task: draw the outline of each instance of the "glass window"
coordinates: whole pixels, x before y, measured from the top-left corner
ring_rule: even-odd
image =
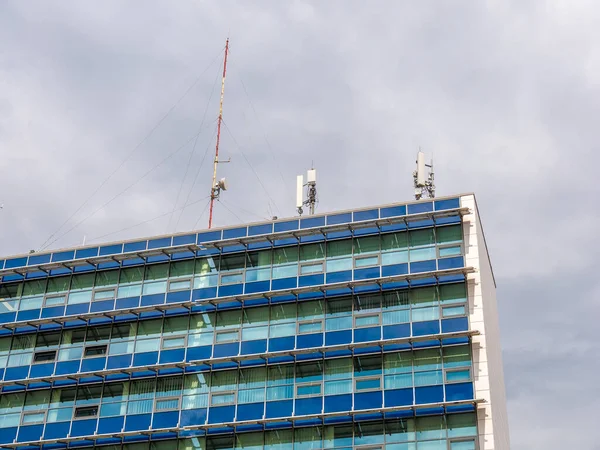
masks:
[[[327,257],[326,268],[327,272],[331,272],[347,270],[352,270],[352,240],[346,239],[347,240],[328,241],[326,244],[326,251]]]
[[[449,438],[476,436],[476,418],[474,413],[467,413],[465,414],[450,414],[446,416],[448,433]]]
[[[462,303],[466,302],[466,288],[464,283],[457,284],[445,284],[439,286],[439,292],[440,300],[441,304],[445,305],[449,304]]]
[[[314,301],[302,301],[297,304],[298,316],[298,320],[305,320],[323,318],[324,316],[324,304],[322,300],[318,300]]]
[[[242,312],[241,308],[236,310],[218,311],[216,315],[216,329],[225,328],[240,328],[242,316]]]
[[[90,292],[93,287],[96,276],[95,273],[87,273],[74,275],[73,274],[70,291],[90,290]]]
[[[109,287],[113,287],[117,285],[119,280],[119,270],[108,270],[106,271],[100,271],[96,272],[96,276],[94,284],[96,288]]]
[[[309,383],[307,384],[298,384],[296,387],[296,397],[316,396],[321,395],[321,383]]]
[[[71,279],[71,276],[65,276],[63,277],[56,277],[48,279],[47,294],[54,294],[68,292]]]
[[[443,243],[453,243],[462,241],[462,232],[461,225],[453,225],[449,226],[437,227],[436,230],[437,240],[438,244]]]
[[[240,271],[245,268],[245,254],[234,254],[232,255],[221,256],[219,272]]]
[[[464,305],[460,305],[458,306],[452,306],[444,307],[442,310],[442,315],[444,318],[449,317],[462,316],[466,315],[466,309]]]
[[[314,450],[322,448],[322,442],[321,431],[320,427],[307,427],[303,428],[298,428],[294,430],[294,443],[293,450]]]
[[[428,248],[410,249],[410,261],[413,262],[421,261],[432,260],[436,259],[436,251],[434,247],[426,247]]]
[[[247,253],[246,268],[246,282],[250,282],[268,280],[270,279],[271,272],[272,254],[272,250],[262,250],[264,251],[250,252]]]
[[[409,237],[410,247],[414,247],[435,245],[434,232],[432,228],[427,228],[429,229],[425,229],[415,230],[409,231]]]
[[[416,420],[417,440],[421,441],[433,439],[440,439],[445,438],[446,432],[444,424],[444,416],[428,416],[426,417],[417,417]]]
[[[377,253],[380,251],[380,238],[377,234],[377,236],[370,236],[355,238],[354,251],[355,255],[361,255]]]
[[[130,268],[121,269],[119,279],[119,286],[117,296],[120,298],[141,296],[141,289],[144,272],[144,267],[130,267]]]
[[[299,262],[315,261],[324,258],[324,254],[325,244],[323,243],[316,243],[312,244],[300,245]]]
[[[265,396],[266,376],[267,372],[265,367],[242,369],[240,372],[240,378],[238,392],[238,403],[251,403],[264,402]]]
[[[443,363],[445,368],[466,367],[471,366],[471,354],[470,349],[468,345],[457,346],[443,347]]]
[[[339,359],[331,359],[325,360],[325,395],[332,395],[343,394],[352,392],[352,377],[353,367],[351,358],[343,358]]]
[[[287,399],[293,398],[294,370],[294,366],[287,364],[283,365],[279,365],[267,367],[267,401]]]
[[[253,450],[263,450],[263,432],[257,432],[255,433],[241,433],[236,435],[236,449]]]
[[[440,247],[439,250],[439,256],[440,258],[456,256],[460,256],[462,252],[461,251],[461,247],[459,246],[447,246],[445,247]]]
[[[267,431],[265,434],[265,450],[288,450],[292,447],[293,443],[293,430],[289,429],[279,429],[281,430]]]
[[[323,320],[321,319],[319,320],[315,320],[306,322],[302,322],[298,323],[298,334],[302,334],[323,333]]]
[[[347,329],[352,329],[352,304],[353,302],[351,297],[345,297],[347,298],[335,299],[336,300],[331,299],[326,301],[327,308],[326,327],[326,331],[331,331]]]
[[[291,247],[277,248],[273,250],[273,278],[275,279],[291,277],[296,277],[298,272],[298,246]]]
[[[169,276],[171,279],[176,278],[189,278],[194,275],[195,261],[192,259],[188,260],[176,261],[170,263]]]
[[[379,314],[366,314],[360,315],[355,317],[355,325],[357,328],[362,327],[379,326],[381,318]]]
[[[202,258],[195,259],[195,275],[205,275],[213,273],[217,273],[216,263],[213,257],[206,257]]]
[[[187,316],[170,317],[164,318],[163,336],[169,336],[174,335],[187,334],[188,330],[189,320],[189,316],[185,315]]]
[[[187,290],[191,289],[191,285],[192,281],[188,279],[189,280],[173,280],[169,281],[169,288],[168,286],[169,291],[174,291]]]
[[[239,330],[226,330],[222,331],[217,331],[215,338],[215,342],[218,343],[235,342],[239,340]]]
[[[355,446],[370,445],[383,444],[385,435],[384,430],[384,424],[381,422],[377,423],[367,423],[355,424],[354,443]]]
[[[318,262],[314,263],[312,262],[310,263],[305,263],[301,264],[300,269],[300,275],[307,275],[324,272],[323,271],[323,264],[322,262]]]
[[[362,356],[354,358],[354,377],[368,377],[372,376],[381,375],[382,371],[382,360],[380,356]]]

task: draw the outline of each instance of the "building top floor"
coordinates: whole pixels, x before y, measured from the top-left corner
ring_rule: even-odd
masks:
[[[358,233],[395,224],[417,224],[428,220],[432,222],[438,217],[442,223],[444,217],[466,214],[461,207],[461,195],[403,203],[397,203],[309,216],[289,218],[207,230],[108,243],[99,245],[81,246],[40,253],[36,252],[0,258],[0,276],[21,275],[33,272],[46,272],[66,270],[81,265],[111,263],[122,260],[156,257],[172,257],[176,254],[211,253],[226,250],[232,251],[245,249],[260,248],[262,244],[289,239],[299,240],[310,235],[343,232]]]

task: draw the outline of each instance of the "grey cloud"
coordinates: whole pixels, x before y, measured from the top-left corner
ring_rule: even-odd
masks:
[[[218,90],[208,99],[220,69],[219,50],[229,32],[232,48],[225,98],[225,121],[234,138],[223,131],[222,154],[234,161],[218,169],[232,184],[217,209],[216,222],[220,225],[293,214],[294,176],[314,163],[319,171],[320,211],[410,199],[414,153],[419,145],[435,156],[439,195],[476,191],[498,284],[513,449],[593,448],[594,405],[598,350],[592,331],[600,309],[594,300],[600,289],[591,269],[598,253],[597,162],[600,55],[599,8],[594,2],[498,2],[220,1],[45,2],[6,1],[0,4],[0,197],[0,245],[4,256],[39,246],[111,173],[216,56],[217,60],[172,113],[108,183],[69,223],[75,224],[103,205],[193,136],[208,103],[207,128],[201,135],[176,208],[182,206],[197,171],[200,175],[189,198],[193,202],[208,195]],[[112,240],[173,231],[176,220],[166,217],[131,227],[171,210],[191,151],[191,143],[114,201],[53,245],[62,247],[127,228],[102,240]],[[178,230],[190,229],[197,222],[206,203],[204,199],[184,211]],[[236,142],[261,178],[266,194],[238,148]],[[245,86],[259,117],[246,99]]]

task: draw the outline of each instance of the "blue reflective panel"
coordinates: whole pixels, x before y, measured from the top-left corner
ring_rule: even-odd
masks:
[[[359,211],[355,211],[353,214],[353,221],[355,222],[360,221],[371,220],[379,218],[379,213],[378,209],[371,209],[373,210]]]
[[[449,209],[459,208],[460,206],[460,199],[458,198],[455,198],[451,199],[441,200],[437,200],[433,203],[435,203],[435,209],[436,211]]]
[[[339,224],[348,223],[352,222],[352,213],[341,213],[343,214],[328,215],[326,219],[327,221],[327,225],[334,225]]]
[[[300,220],[300,228],[302,229],[316,227],[325,225],[325,218],[326,217],[323,216],[319,217],[314,217],[304,218]]]
[[[27,263],[27,257],[22,257],[20,258],[15,258],[7,260],[6,259],[5,265],[5,269],[25,266]]]
[[[34,254],[29,257],[28,266],[42,264],[50,262],[51,256],[51,254],[37,255]]]
[[[121,244],[114,244],[116,245],[111,245],[102,247],[101,246],[99,250],[99,254],[100,256],[107,255],[118,254],[122,253],[123,245]]]
[[[237,228],[227,229],[223,230],[223,239],[228,239],[241,237],[245,237],[247,234],[247,228],[245,227],[241,227]]]
[[[406,215],[406,207],[405,205],[401,205],[399,206],[395,206],[383,208],[381,208],[380,213],[380,218],[394,217]]]
[[[196,235],[194,234],[187,234],[189,235],[175,236],[173,238],[173,245],[176,246],[188,244],[192,244],[196,243]]]
[[[248,236],[252,236],[264,234],[269,234],[273,232],[273,224],[269,223],[269,224],[256,225],[250,226],[248,228]]]
[[[72,251],[67,251],[55,253],[53,253],[52,258],[52,262],[58,262],[70,260],[74,259],[74,250]]]
[[[140,241],[136,242],[124,243],[124,251],[125,253],[130,252],[141,251],[146,250],[147,245],[147,241]]]
[[[433,211],[433,202],[418,202],[420,203],[409,204],[408,207],[408,214],[414,214]]]
[[[221,240],[222,232],[219,230],[217,231],[198,233],[197,237],[197,241],[198,243],[214,241],[219,240]]]
[[[167,247],[171,246],[171,240],[170,236],[165,238],[156,239],[150,240],[148,242],[148,249],[160,248]]]
[[[277,232],[281,232],[293,230],[297,230],[299,227],[299,221],[297,220],[290,220],[292,221],[278,222],[274,223],[274,231]]]

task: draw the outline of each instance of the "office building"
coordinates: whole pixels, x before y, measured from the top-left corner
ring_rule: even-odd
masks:
[[[98,448],[113,450],[188,450],[207,449],[288,450],[339,449],[438,450],[509,449],[509,444],[494,279],[474,195],[469,194],[165,236],[0,258],[0,447],[29,449]]]

